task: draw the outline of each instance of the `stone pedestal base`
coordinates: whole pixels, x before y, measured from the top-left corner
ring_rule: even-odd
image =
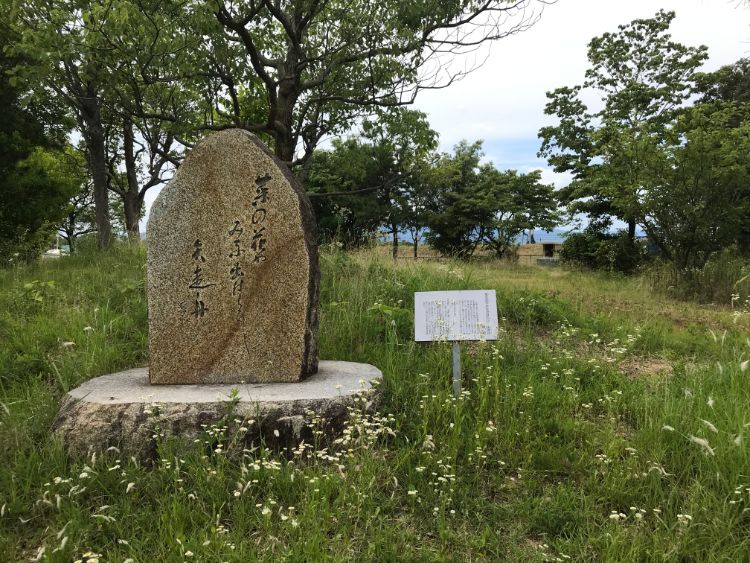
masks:
[[[358,403],[357,408],[372,408],[376,397],[372,382],[381,378],[382,372],[372,365],[337,361],[321,361],[318,373],[298,383],[182,385],[149,385],[148,368],[140,368],[94,378],[65,395],[54,428],[70,455],[83,455],[115,446],[125,455],[134,455],[142,459],[155,458],[157,441],[174,437],[193,439],[201,436],[206,427],[225,420],[233,433],[240,425],[234,419],[254,422],[242,425],[248,430],[242,431],[244,445],[256,445],[262,440],[269,446],[280,448],[297,446],[301,440],[312,442],[312,429],[307,425],[311,412],[320,417],[324,429],[329,436],[340,432],[347,415],[347,408],[356,405],[355,397],[364,393],[368,400]]]

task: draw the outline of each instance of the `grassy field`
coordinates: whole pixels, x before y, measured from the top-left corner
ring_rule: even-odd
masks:
[[[693,305],[653,295],[639,281],[562,270],[405,261],[397,266],[373,253],[322,252],[321,358],[370,362],[383,369],[384,402],[377,417],[353,414],[344,440],[325,451],[308,444],[285,456],[260,448],[235,454],[230,449],[205,446],[231,440],[241,422],[207,429],[204,444],[159,443],[159,462],[148,468],[114,450],[83,460],[68,460],[49,431],[63,393],[90,377],[148,363],[143,251],[122,248],[105,256],[85,255],[0,273],[0,561],[321,561],[484,561],[750,561],[750,317],[744,309]],[[497,288],[503,338],[464,347],[465,392],[457,400],[451,394],[449,345],[412,343],[412,303],[415,290]]]

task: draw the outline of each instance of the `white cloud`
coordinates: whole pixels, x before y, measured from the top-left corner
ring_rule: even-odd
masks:
[[[553,173],[536,155],[538,144],[532,143],[540,127],[552,121],[543,113],[546,102],[545,93],[561,86],[579,84],[587,67],[586,49],[590,39],[605,32],[616,31],[618,25],[628,23],[634,19],[652,17],[661,8],[675,11],[677,16],[670,29],[674,39],[687,45],[708,45],[710,58],[705,68],[712,70],[750,54],[750,10],[736,0],[562,0],[546,7],[540,21],[528,31],[501,40],[477,53],[478,59],[488,55],[487,63],[464,79],[443,90],[425,91],[418,96],[416,107],[427,113],[432,127],[440,133],[441,150],[450,150],[458,140],[485,139],[486,160],[492,160],[500,168],[543,169],[543,179],[559,187],[569,182],[569,177]],[[158,192],[153,190],[145,197],[148,209]],[[525,140],[522,151],[514,149],[519,139]]]
[[[671,27],[673,38],[687,45],[708,45],[710,58],[705,68],[712,70],[750,54],[750,11],[731,0],[664,0],[658,3],[651,0],[637,0],[625,2],[606,0],[562,0],[547,7],[540,21],[528,31],[501,40],[492,45],[486,64],[462,80],[443,90],[427,91],[420,94],[415,106],[427,113],[431,124],[441,135],[441,146],[445,151],[461,139],[498,139],[535,138],[539,128],[551,120],[543,113],[546,102],[545,93],[561,86],[579,84],[587,67],[586,49],[591,38],[638,18],[652,17],[659,8],[676,11],[677,16]]]

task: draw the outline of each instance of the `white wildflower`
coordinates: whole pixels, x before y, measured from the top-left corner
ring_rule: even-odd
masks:
[[[691,515],[687,514],[677,514],[677,519],[679,524],[685,526],[686,526],[692,522],[693,518]]]

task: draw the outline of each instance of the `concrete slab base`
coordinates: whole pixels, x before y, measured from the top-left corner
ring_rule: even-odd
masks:
[[[312,429],[308,424],[313,414],[318,417],[326,435],[332,436],[341,431],[350,407],[372,409],[377,401],[376,383],[382,376],[380,370],[369,364],[335,361],[321,361],[318,373],[298,383],[179,385],[149,385],[148,368],[140,368],[94,378],[65,394],[53,428],[71,455],[86,455],[94,451],[103,451],[112,446],[116,447],[123,453],[145,459],[156,457],[158,441],[176,437],[192,440],[203,435],[208,426],[226,422],[230,433],[241,429],[243,446],[256,445],[262,441],[269,446],[280,448],[297,446],[301,440],[312,442]]]

